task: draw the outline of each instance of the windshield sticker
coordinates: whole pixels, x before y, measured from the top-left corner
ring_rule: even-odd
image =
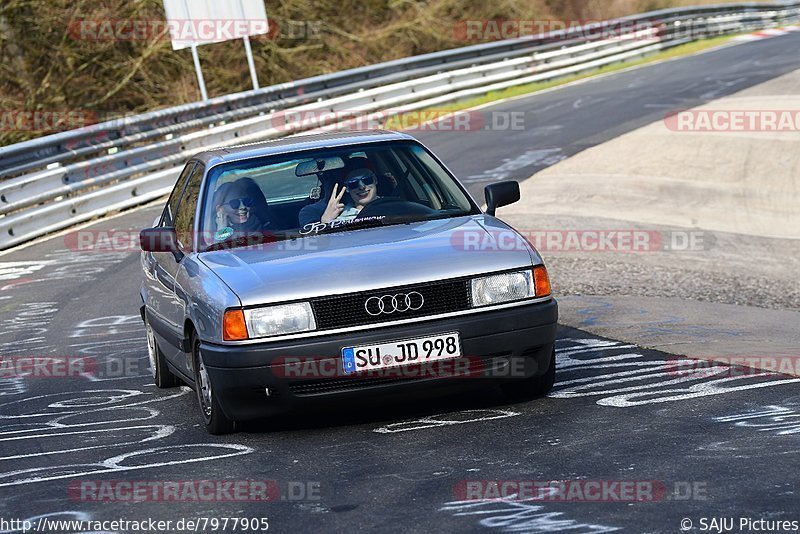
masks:
[[[235,230],[231,227],[222,227],[215,233],[214,238],[216,242],[224,241],[232,236]]]
[[[345,227],[353,224],[357,224],[359,225],[371,221],[382,221],[386,216],[375,216],[373,217],[368,217],[346,220],[334,220],[328,223],[317,222],[315,223],[310,223],[304,226],[300,231],[301,235],[317,234],[325,230]]]

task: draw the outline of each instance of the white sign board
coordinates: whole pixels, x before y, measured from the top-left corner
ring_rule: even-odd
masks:
[[[253,36],[267,34],[269,29],[264,0],[163,0],[173,48],[178,50],[198,45],[219,42]]]

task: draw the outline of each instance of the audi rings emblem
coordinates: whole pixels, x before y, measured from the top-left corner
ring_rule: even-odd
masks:
[[[403,293],[392,295],[377,296],[371,297],[365,302],[365,308],[368,314],[372,316],[389,315],[396,312],[400,313],[420,310],[424,304],[424,296],[418,292],[412,292],[410,293]]]

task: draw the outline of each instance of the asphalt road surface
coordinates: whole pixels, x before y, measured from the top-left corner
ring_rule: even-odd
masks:
[[[671,356],[564,328],[559,332],[557,384],[548,398],[513,405],[496,389],[429,398],[393,398],[384,402],[320,406],[318,411],[246,426],[239,434],[212,438],[201,428],[196,400],[189,389],[156,390],[149,379],[143,329],[138,316],[139,256],[132,251],[76,253],[68,249],[68,237],[58,236],[0,257],[0,355],[7,356],[89,357],[97,363],[92,375],[0,380],[0,533],[22,531],[17,520],[171,520],[160,532],[178,531],[178,520],[200,520],[200,527],[180,530],[213,531],[213,518],[268,518],[271,532],[377,530],[392,532],[437,531],[558,532],[698,532],[714,518],[785,520],[800,520],[795,467],[800,449],[800,379],[689,363]],[[654,120],[671,108],[684,108],[748,87],[800,67],[799,34],[732,47],[604,78],[497,106],[493,110],[524,112],[538,127],[516,132],[428,133],[420,137],[476,189],[483,181],[524,178],[545,165]],[[194,487],[201,481],[268,481],[270,501],[229,500],[225,488],[212,500],[131,499],[124,483]],[[147,227],[159,209],[151,207],[95,224],[96,230]],[[525,485],[514,481],[564,481],[564,493],[547,492],[539,500],[523,500]],[[59,529],[39,523],[39,532],[78,532],[77,527]],[[108,523],[93,531],[134,532]],[[544,159],[528,152],[550,150]]]
[[[455,132],[431,130],[414,132],[415,136],[433,148],[455,174],[470,186],[470,190],[476,198],[483,200],[483,185],[502,180],[524,180],[540,170],[586,149],[663,118],[669,113],[688,109],[740,91],[800,68],[800,33],[792,33],[782,37],[738,44],[709,52],[594,79],[552,91],[484,108],[477,120],[468,122],[475,125],[475,131]],[[517,120],[521,128],[511,128],[512,120]]]

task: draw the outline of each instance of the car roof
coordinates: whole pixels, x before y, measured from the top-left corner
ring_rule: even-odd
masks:
[[[326,148],[334,148],[367,143],[373,143],[391,141],[417,141],[412,136],[398,132],[379,130],[366,130],[362,131],[332,132],[320,134],[298,135],[267,141],[215,149],[201,152],[194,155],[192,159],[203,162],[209,167],[221,163],[255,157],[269,156],[301,151]]]

